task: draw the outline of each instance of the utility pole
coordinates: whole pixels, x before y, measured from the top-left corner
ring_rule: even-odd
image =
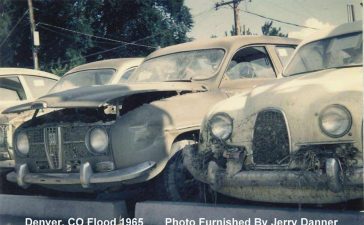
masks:
[[[36,28],[35,24],[33,7],[32,0],[28,0],[29,13],[30,25],[33,43],[32,44],[32,48],[34,65],[34,69],[39,70],[38,53],[37,54],[38,48],[36,45],[37,42],[39,46],[39,37],[37,31],[36,33]],[[34,36],[36,35],[37,37]]]
[[[239,9],[239,5],[241,1],[245,1],[243,0],[233,0],[226,2],[222,1],[218,3],[216,3],[215,8],[217,10],[221,7],[227,5],[228,5],[233,8],[234,16],[234,34],[236,35],[240,35],[240,28]]]
[[[354,5],[352,4],[348,4],[347,6],[348,22],[355,22],[356,20],[355,16]]]

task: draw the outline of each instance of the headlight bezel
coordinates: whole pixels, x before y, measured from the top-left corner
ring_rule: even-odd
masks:
[[[86,146],[88,150],[88,151],[95,155],[103,155],[107,154],[110,144],[110,136],[108,131],[105,127],[101,126],[96,126],[89,129],[86,134],[85,141]],[[92,141],[91,138],[92,132],[99,129],[104,133],[106,137],[107,143],[103,148],[102,151],[99,151],[92,146],[91,141]]]
[[[231,138],[233,131],[233,121],[232,117],[228,114],[224,112],[219,112],[210,117],[211,118],[207,121],[208,125],[208,127],[207,125],[210,134],[215,138],[219,140],[225,141]],[[218,117],[226,119],[229,121],[230,129],[228,135],[222,136],[220,137],[215,134],[213,130],[213,120],[217,118],[219,118]]]
[[[29,138],[26,132],[24,131],[20,131],[22,132],[16,133],[15,139],[15,143],[16,149],[17,154],[24,157],[28,155],[30,150],[30,145]],[[26,151],[20,150],[22,148],[19,148],[19,140],[20,136],[21,136],[24,135],[23,137],[27,138],[26,139],[27,145],[27,149]]]
[[[327,106],[320,111],[318,119],[318,122],[321,132],[327,136],[333,138],[339,138],[344,136],[348,134],[352,128],[353,120],[352,116],[350,112],[345,106],[338,104],[333,104]],[[330,109],[334,109],[336,110],[338,109],[342,111],[347,117],[348,121],[348,125],[344,131],[338,134],[335,134],[331,133],[324,127],[323,122],[325,115]]]

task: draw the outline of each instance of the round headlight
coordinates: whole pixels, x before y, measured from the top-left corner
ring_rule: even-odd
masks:
[[[23,155],[27,155],[29,152],[29,141],[27,136],[25,132],[22,132],[18,134],[16,138],[16,143],[17,151]]]
[[[328,136],[336,138],[341,137],[348,133],[351,128],[352,122],[351,114],[350,113],[344,106],[338,105],[333,105],[326,107],[320,114],[319,118],[319,122],[321,130]]]
[[[229,138],[232,132],[233,125],[232,124],[232,119],[226,114],[216,114],[209,120],[210,130],[213,135],[214,136],[219,139],[225,140]]]
[[[88,136],[88,140],[89,146],[93,152],[100,154],[106,152],[107,148],[108,148],[109,140],[108,135],[106,130],[102,128],[95,128],[91,129]]]

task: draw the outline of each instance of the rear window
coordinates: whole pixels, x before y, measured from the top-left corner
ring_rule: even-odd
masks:
[[[42,77],[30,76],[24,76],[25,79],[30,89],[31,93],[34,98],[38,98],[48,93],[49,90],[54,86],[57,81],[52,79]]]

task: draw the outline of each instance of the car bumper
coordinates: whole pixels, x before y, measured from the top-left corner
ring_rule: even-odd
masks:
[[[15,161],[13,160],[2,160],[4,161],[0,161],[0,169],[3,168],[14,168],[15,166]]]
[[[206,155],[199,154],[197,145],[191,145],[183,149],[184,164],[194,178],[209,185],[213,190],[229,196],[247,200],[258,201],[288,203],[333,203],[345,201],[362,197],[363,189],[363,181],[364,167],[354,168],[349,177],[345,175],[345,185],[340,182],[339,176],[340,168],[338,164],[333,160],[328,159],[326,162],[326,173],[323,174],[311,171],[271,170],[243,170],[232,175],[228,174],[227,169],[220,166],[213,160],[207,160]]]
[[[7,181],[18,183],[17,184],[22,187],[26,187],[31,184],[52,185],[82,185],[83,188],[89,188],[93,184],[100,184],[107,183],[120,182],[133,179],[145,174],[149,171],[154,167],[156,163],[152,161],[147,161],[134,166],[122,169],[106,172],[102,172],[94,173],[91,167],[91,164],[87,162],[81,165],[80,173],[69,173],[71,174],[63,173],[30,173],[26,164],[20,165],[16,171],[11,173],[7,174]]]

